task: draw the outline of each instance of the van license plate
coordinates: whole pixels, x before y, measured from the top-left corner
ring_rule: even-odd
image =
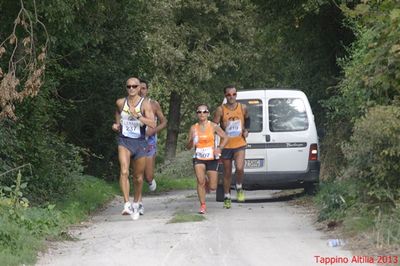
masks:
[[[264,160],[262,159],[246,159],[245,162],[245,168],[259,168],[263,167]]]

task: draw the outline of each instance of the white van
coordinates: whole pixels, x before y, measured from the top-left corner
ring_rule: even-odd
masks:
[[[237,101],[246,104],[251,121],[247,141],[243,186],[244,190],[278,189],[304,188],[306,193],[313,194],[319,181],[320,165],[318,147],[318,137],[313,113],[306,95],[302,91],[285,89],[261,89],[259,90],[251,90],[237,91]],[[220,173],[217,195],[217,201],[223,201],[222,173]],[[232,188],[236,184],[235,175],[232,173]]]

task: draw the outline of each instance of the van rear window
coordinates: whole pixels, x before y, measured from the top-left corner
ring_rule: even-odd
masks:
[[[249,115],[251,121],[250,124],[250,128],[247,130],[250,132],[261,132],[263,127],[263,114],[262,112],[263,108],[263,104],[261,100],[259,99],[247,99],[245,100],[238,100],[238,103],[239,102],[246,105]]]
[[[299,98],[274,98],[269,100],[268,105],[269,119],[269,123],[270,131],[273,132],[301,131],[308,130],[309,124],[305,107],[303,100]]]

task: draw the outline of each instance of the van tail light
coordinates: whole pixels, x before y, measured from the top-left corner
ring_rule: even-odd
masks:
[[[310,145],[309,156],[309,161],[314,161],[318,160],[318,145],[315,143],[314,143]]]

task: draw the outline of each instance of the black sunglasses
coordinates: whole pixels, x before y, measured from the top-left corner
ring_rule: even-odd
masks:
[[[126,88],[128,89],[132,88],[136,88],[141,85],[127,85]]]
[[[207,110],[197,110],[196,112],[197,114],[204,113],[202,114],[206,113],[209,113],[209,111]]]

